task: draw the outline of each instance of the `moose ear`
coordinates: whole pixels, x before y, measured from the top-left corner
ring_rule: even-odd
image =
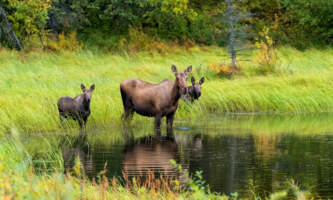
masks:
[[[84,93],[86,89],[84,85],[84,84],[81,83],[81,89]]]
[[[199,82],[200,86],[201,85],[203,84],[205,80],[204,77],[202,77]]]
[[[90,87],[90,91],[93,91],[95,88],[95,84],[92,84]]]
[[[194,87],[195,81],[195,79],[192,75],[191,80],[191,82]]]
[[[188,67],[184,72],[186,75],[190,73],[192,70],[192,65],[188,66]]]
[[[177,73],[177,69],[175,65],[172,65],[171,68],[174,73]]]

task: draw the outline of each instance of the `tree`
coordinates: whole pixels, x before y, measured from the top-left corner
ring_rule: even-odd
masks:
[[[228,40],[229,47],[229,51],[231,55],[232,64],[232,68],[237,66],[237,55],[240,51],[248,49],[243,47],[245,42],[245,39],[250,37],[251,36],[248,32],[247,34],[246,31],[247,27],[240,23],[241,20],[249,18],[251,15],[250,13],[246,13],[242,12],[237,9],[236,4],[233,0],[225,0],[227,9],[226,14],[226,21],[228,24],[229,29],[228,32],[229,37]],[[234,14],[237,13],[239,14]]]
[[[8,35],[11,40],[15,43],[16,47],[17,48],[15,49],[22,50],[22,46],[21,46],[20,42],[15,34],[12,29],[10,23],[9,23],[5,12],[1,6],[0,9],[0,40],[2,37],[2,31],[4,30]]]
[[[229,26],[229,41],[231,57],[233,66],[236,66],[236,53],[237,53],[235,49],[235,30],[234,28],[235,20],[233,12],[233,7],[232,9],[230,0],[226,0],[227,8],[227,19]]]

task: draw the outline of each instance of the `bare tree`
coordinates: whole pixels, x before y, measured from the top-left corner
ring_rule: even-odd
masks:
[[[229,37],[228,39],[229,47],[229,51],[231,55],[232,63],[233,67],[237,67],[237,53],[238,55],[240,51],[246,50],[248,48],[244,48],[245,39],[251,37],[251,35],[245,32],[247,27],[243,26],[240,24],[240,20],[245,19],[250,17],[252,15],[249,13],[243,13],[239,11],[236,7],[235,0],[225,0],[227,8],[226,14],[225,15],[228,26],[229,31],[228,32]]]
[[[2,32],[6,32],[11,40],[15,43],[15,46],[17,50],[22,50],[22,46],[21,46],[20,42],[15,34],[12,29],[10,24],[8,20],[5,12],[3,8],[1,6],[0,9],[0,39],[2,35]]]
[[[232,7],[231,8],[231,4],[230,0],[226,0],[227,8],[227,19],[229,26],[229,34],[230,32],[229,39],[230,50],[232,61],[233,66],[236,66],[236,53],[237,53],[235,49],[235,33],[234,26],[235,20]]]

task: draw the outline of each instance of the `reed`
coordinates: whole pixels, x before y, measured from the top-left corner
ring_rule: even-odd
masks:
[[[211,113],[250,112],[279,113],[289,113],[296,114],[332,111],[333,103],[333,92],[331,91],[333,70],[333,49],[318,50],[310,49],[303,52],[287,47],[281,47],[276,50],[278,58],[275,74],[257,75],[255,71],[258,64],[255,57],[256,52],[251,52],[250,56],[246,57],[247,61],[240,61],[240,74],[228,79],[219,76],[208,66],[214,62],[224,63],[228,61],[226,49],[214,47],[203,48],[194,47],[187,50],[175,49],[172,53],[156,54],[141,52],[131,55],[125,53],[121,54],[110,54],[90,51],[50,53],[40,52],[21,53],[1,49],[0,55],[0,85],[1,89],[0,100],[0,133],[6,133],[13,127],[17,127],[21,133],[54,131],[61,132],[56,104],[59,97],[64,96],[75,96],[81,92],[80,87],[81,82],[88,85],[95,83],[96,89],[93,95],[91,106],[92,113],[88,120],[88,128],[116,123],[120,123],[120,117],[123,109],[119,90],[119,83],[123,80],[129,78],[137,78],[154,83],[158,83],[166,78],[173,80],[174,78],[170,68],[172,63],[183,70],[190,65],[194,66],[192,75],[197,79],[204,76],[206,80],[202,87],[202,97],[192,105],[181,102],[175,118],[180,119],[190,119]],[[135,115],[133,123],[152,121],[143,117]],[[66,127],[77,130],[76,123],[69,121]]]

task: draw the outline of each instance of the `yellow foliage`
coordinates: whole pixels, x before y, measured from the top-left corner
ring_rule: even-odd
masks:
[[[58,35],[58,40],[54,39],[50,40],[46,46],[49,49],[55,51],[65,50],[74,51],[79,50],[82,48],[82,44],[76,39],[76,32],[72,32],[67,36],[63,33],[62,33]]]
[[[121,39],[120,40],[118,46],[119,49],[124,49],[125,48],[127,43],[128,43],[127,39],[124,37]]]
[[[78,176],[76,177],[81,177],[83,174],[82,175],[83,171],[83,167],[79,157],[78,155],[75,159],[73,169],[74,175]]]
[[[198,15],[193,9],[189,8],[188,3],[189,5],[189,0],[163,0],[162,2],[161,11],[164,12],[171,12],[172,14],[179,15],[184,15],[191,19],[195,18]]]
[[[259,33],[260,38],[262,39],[257,39],[257,41],[255,45],[259,50],[255,58],[257,62],[259,65],[257,69],[259,73],[260,72],[265,74],[269,72],[274,72],[277,61],[276,55],[273,47],[274,43],[272,39],[269,35],[269,28],[265,27],[263,31]]]
[[[230,74],[232,73],[232,69],[227,65],[224,65],[220,66],[219,70],[218,68],[216,72],[219,74],[231,75]]]
[[[209,66],[209,69],[214,70],[216,69],[216,62],[212,62]]]
[[[278,29],[279,23],[280,19],[279,21],[279,17],[275,12],[274,19],[274,20],[271,26],[271,29],[276,30]]]
[[[215,74],[226,76],[230,76],[233,72],[232,68],[229,65],[225,64],[218,64],[215,62],[211,62],[213,63],[209,64],[209,69],[213,70],[217,73]]]

